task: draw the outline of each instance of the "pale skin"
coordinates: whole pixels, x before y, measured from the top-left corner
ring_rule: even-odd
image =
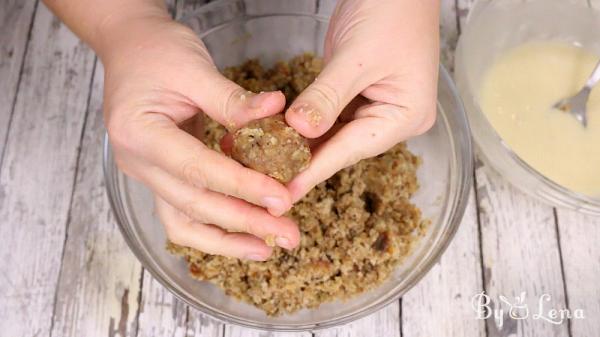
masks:
[[[220,75],[204,45],[192,31],[172,20],[161,0],[44,0],[47,6],[96,52],[105,68],[104,108],[105,122],[118,166],[125,173],[147,185],[155,194],[157,212],[171,241],[209,253],[260,261],[268,259],[273,252],[264,239],[273,238],[276,244],[285,249],[293,249],[299,244],[300,236],[297,224],[282,215],[315,186],[340,170],[361,160],[384,152],[399,142],[427,131],[435,121],[438,60],[438,30],[439,0],[340,0],[331,20],[325,44],[325,66],[318,79],[299,96],[285,113],[287,122],[301,134],[317,143],[310,166],[285,186],[269,177],[244,167],[226,156],[210,150],[192,135],[197,115],[203,113],[233,131],[252,120],[282,112],[286,98],[279,92],[251,94]]]

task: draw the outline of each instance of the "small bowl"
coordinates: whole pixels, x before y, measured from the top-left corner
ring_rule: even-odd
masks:
[[[338,301],[326,303],[315,309],[305,310],[289,315],[270,317],[255,307],[225,295],[218,287],[208,282],[201,282],[189,276],[185,261],[168,253],[165,249],[166,238],[162,225],[153,213],[152,194],[147,188],[122,174],[116,167],[108,140],[105,141],[104,168],[108,195],[122,233],[131,249],[149,272],[168,289],[188,304],[222,321],[249,327],[273,330],[302,330],[324,328],[348,322],[374,312],[398,298],[420,280],[438,259],[449,243],[458,227],[465,209],[472,178],[472,151],[467,120],[453,83],[447,72],[441,67],[438,91],[439,112],[436,123],[429,132],[408,142],[410,150],[423,158],[423,164],[417,172],[421,187],[412,200],[432,223],[409,257],[398,267],[388,280],[376,288],[344,302]],[[238,64],[249,58],[258,58],[267,66],[280,59],[287,59],[304,52],[312,52],[320,56],[328,23],[327,15],[284,6],[280,0],[230,0],[214,2],[188,15],[182,21],[194,29],[203,40],[219,68]],[[333,8],[334,1],[320,0],[321,8]]]
[[[482,159],[516,187],[526,193],[548,204],[571,209],[590,214],[600,215],[600,197],[592,197],[567,189],[544,176],[525,162],[504,142],[483,113],[478,102],[479,89],[484,76],[497,57],[507,50],[529,41],[560,41],[579,46],[600,54],[600,13],[585,5],[585,1],[543,0],[518,1],[506,0],[479,0],[472,8],[457,47],[455,62],[455,79],[465,106],[476,144]]]

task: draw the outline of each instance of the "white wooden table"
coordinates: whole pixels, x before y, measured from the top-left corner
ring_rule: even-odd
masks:
[[[518,192],[479,161],[473,173],[476,181],[461,228],[443,257],[421,282],[401,299],[375,314],[342,327],[298,334],[272,334],[220,323],[178,301],[145,271],[126,246],[116,226],[105,194],[102,173],[102,67],[90,49],[83,44],[37,0],[1,0],[0,5],[0,239],[0,336],[12,337],[29,336],[307,336],[458,336],[462,337],[503,336],[514,327],[518,336],[592,337],[600,334],[600,219],[546,206]],[[525,292],[531,314],[526,320],[505,321],[505,327],[500,333],[492,320],[476,319],[471,297],[483,291],[495,298],[501,294],[511,298]],[[441,30],[444,62],[451,70],[453,50],[472,0],[442,0]],[[552,300],[543,303],[543,311],[565,308],[583,310],[585,318],[566,320],[558,325],[532,315],[538,312],[538,299],[548,293]],[[195,6],[180,0],[170,6],[180,13]]]

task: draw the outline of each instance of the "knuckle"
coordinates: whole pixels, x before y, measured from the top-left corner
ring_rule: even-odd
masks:
[[[120,155],[115,155],[114,158],[115,164],[121,172],[130,177],[140,180],[142,179],[142,176],[138,170],[137,171],[134,164],[133,166],[127,158]]]
[[[222,116],[225,126],[229,129],[234,129],[237,127],[235,118],[235,113],[236,103],[247,93],[244,89],[232,83],[226,85],[222,96],[224,98],[219,105],[218,112],[220,116]]]
[[[341,99],[336,89],[324,81],[319,81],[311,83],[311,92],[315,95],[317,100],[323,103],[329,113],[335,114],[340,106]]]
[[[261,233],[258,223],[256,220],[257,216],[257,209],[254,207],[244,207],[240,211],[241,225],[241,230],[247,233],[253,234],[257,235]]]
[[[213,225],[205,224],[200,228],[194,229],[199,231],[199,238],[201,237],[204,239],[195,240],[193,243],[193,248],[194,248],[208,254],[213,255],[224,255],[223,252],[225,245],[222,244],[227,233],[217,228],[219,227]]]
[[[231,184],[229,190],[226,194],[246,200],[248,196],[244,194],[246,190],[252,180],[252,173],[250,169],[243,167],[238,172],[232,175],[231,180]],[[246,187],[246,189],[243,188]]]
[[[420,135],[432,128],[436,121],[437,115],[437,114],[434,109],[434,111],[425,114],[422,119],[421,122],[420,126],[418,127],[416,131],[416,135]]]
[[[206,176],[203,170],[198,163],[200,162],[198,158],[194,157],[190,157],[182,162],[179,166],[182,177],[184,181],[196,187],[205,188],[209,189],[209,181]]]
[[[186,243],[185,234],[184,236],[183,232],[179,226],[174,222],[167,221],[163,221],[163,223],[167,237],[171,242],[180,245],[185,245]]]
[[[192,219],[201,223],[205,223],[207,222],[205,217],[202,211],[198,206],[198,203],[193,201],[188,201],[183,203],[180,210],[183,214]]]
[[[135,128],[132,127],[132,124],[123,113],[116,112],[110,115],[112,116],[107,121],[106,127],[110,142],[115,148],[127,151],[128,152],[134,152],[137,150],[139,142],[139,138]]]

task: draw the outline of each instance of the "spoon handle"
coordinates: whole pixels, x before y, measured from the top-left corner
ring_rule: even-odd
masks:
[[[587,82],[585,86],[591,89],[594,86],[600,81],[600,61],[599,61],[591,75]]]

